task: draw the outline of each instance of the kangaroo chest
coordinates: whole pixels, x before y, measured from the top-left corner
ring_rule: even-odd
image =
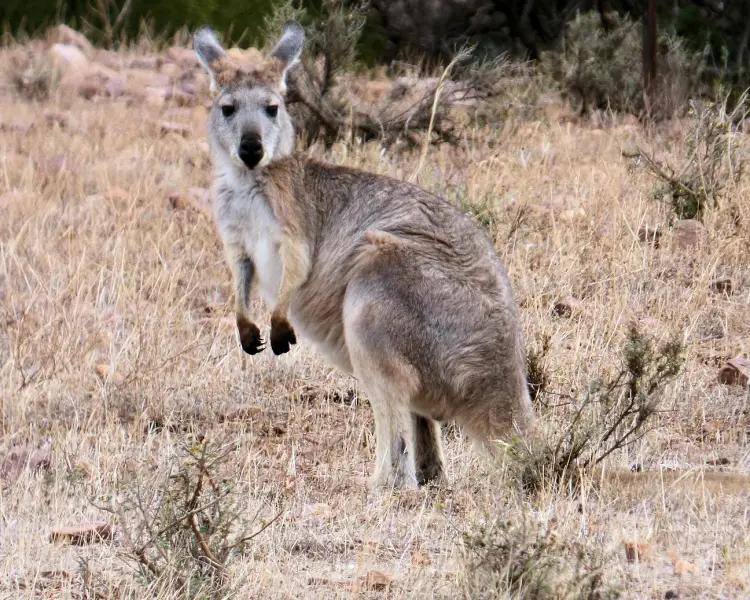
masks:
[[[256,186],[240,189],[219,185],[216,194],[216,213],[220,234],[230,252],[240,252],[250,258],[254,266],[258,292],[265,301],[271,305],[275,303],[281,281],[282,271],[282,262],[280,254],[281,229],[261,191]]]

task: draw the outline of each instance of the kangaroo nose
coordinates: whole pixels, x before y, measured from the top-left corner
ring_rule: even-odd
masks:
[[[249,133],[242,136],[239,147],[238,154],[240,158],[250,170],[253,168],[259,163],[263,156],[263,147],[261,139],[259,135],[254,133]]]

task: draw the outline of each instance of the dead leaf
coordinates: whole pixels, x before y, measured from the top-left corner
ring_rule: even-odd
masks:
[[[681,577],[687,574],[697,572],[697,566],[692,563],[681,559],[677,559],[674,563],[674,568],[675,574]]]
[[[648,542],[627,540],[622,542],[625,549],[626,559],[630,562],[642,562],[650,559],[653,555],[653,547]]]
[[[394,580],[393,576],[387,573],[373,570],[368,572],[365,577],[365,584],[370,588],[376,590],[384,590],[388,588]]]
[[[174,190],[168,194],[168,198],[171,205],[174,209],[184,209],[191,208],[210,215],[212,211],[211,198],[210,191],[204,188],[190,187],[186,191],[182,192],[178,190]]]
[[[50,537],[50,542],[67,542],[73,545],[82,545],[101,542],[112,539],[113,535],[113,529],[109,524],[102,522],[87,525],[63,527],[53,528]]]

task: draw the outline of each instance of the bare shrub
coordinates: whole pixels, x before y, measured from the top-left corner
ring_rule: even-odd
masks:
[[[691,125],[684,139],[687,158],[682,164],[674,165],[657,159],[653,153],[639,148],[634,152],[624,152],[625,156],[640,161],[650,173],[659,180],[654,196],[659,199],[666,198],[678,219],[702,219],[706,210],[719,207],[728,190],[737,184],[742,177],[745,161],[739,152],[739,144],[736,127],[750,115],[750,101],[746,91],[738,100],[733,109],[729,107],[729,95],[725,95],[721,102],[691,101],[690,106]]]
[[[191,598],[214,597],[226,591],[226,571],[234,559],[242,556],[252,540],[272,524],[282,513],[260,524],[254,532],[248,534],[248,529],[259,516],[259,511],[247,519],[246,494],[239,488],[236,470],[234,445],[221,446],[202,441],[183,447],[165,471],[157,475],[157,479],[149,485],[133,482],[117,496],[114,507],[99,507],[117,515],[119,528],[123,534],[126,560],[132,563],[155,589],[169,587]]]
[[[494,519],[486,523],[476,524],[462,535],[466,554],[464,566],[471,597],[480,598],[508,597],[529,600],[553,599],[560,600],[601,600],[621,597],[619,591],[603,581],[603,555],[588,540],[559,535],[555,521],[542,522],[525,513],[521,519]]]
[[[600,14],[592,12],[579,15],[569,23],[558,48],[542,53],[540,60],[540,70],[558,85],[574,105],[583,113],[596,109],[608,109],[638,114],[646,111],[642,87],[641,70],[638,66],[642,50],[642,24],[625,17],[610,16],[614,21],[608,29],[603,29]],[[658,59],[656,88],[658,92],[648,108],[649,117],[670,117],[685,107],[688,99],[697,91],[704,65],[704,54],[691,55],[678,38],[663,36],[657,42]]]
[[[550,429],[563,434],[543,435],[530,445],[512,444],[509,449],[522,486],[529,491],[536,491],[548,483],[554,486],[576,484],[580,474],[598,465],[613,453],[633,444],[654,428],[660,401],[665,388],[681,372],[683,347],[676,341],[668,342],[657,348],[632,325],[623,349],[623,365],[615,375],[607,380],[593,380],[581,399],[572,399],[572,416],[567,423],[557,423]]]
[[[482,110],[490,99],[508,99],[514,93],[518,94],[518,85],[509,85],[510,81],[520,81],[512,64],[505,57],[480,63],[474,60],[470,48],[458,49],[453,55],[452,62],[435,77],[420,77],[413,74],[378,82],[386,91],[376,100],[369,99],[367,78],[357,73],[357,47],[365,22],[365,3],[352,4],[343,0],[325,0],[320,14],[314,18],[303,8],[297,8],[290,2],[280,5],[265,23],[269,38],[290,18],[306,24],[306,43],[300,67],[291,72],[289,78],[289,105],[298,133],[308,146],[321,138],[329,144],[343,136],[366,140],[381,139],[387,144],[401,140],[412,146],[423,145],[426,136],[429,142],[457,142],[456,123],[453,109],[473,110],[495,116],[493,111]],[[512,109],[506,108],[504,114],[507,118]],[[502,103],[514,107],[518,103]]]

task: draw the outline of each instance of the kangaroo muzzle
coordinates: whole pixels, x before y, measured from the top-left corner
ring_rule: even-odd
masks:
[[[243,134],[241,139],[238,151],[238,156],[249,169],[256,167],[263,157],[263,146],[261,138],[258,134],[254,133]]]

